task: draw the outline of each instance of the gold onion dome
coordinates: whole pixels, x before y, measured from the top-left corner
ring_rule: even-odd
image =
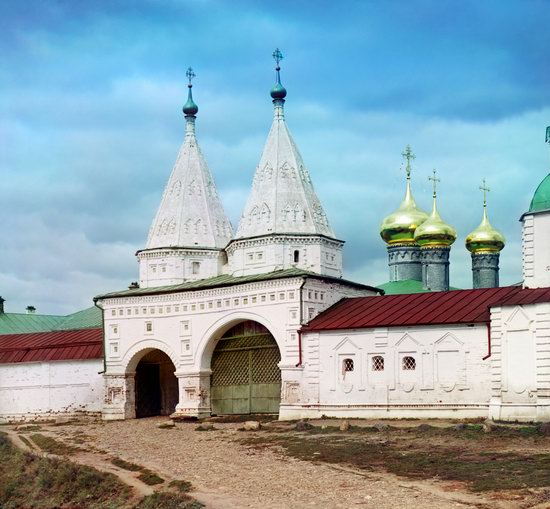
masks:
[[[437,198],[435,186],[439,180],[435,176],[435,169],[434,176],[429,178],[434,182],[433,204],[432,211],[428,219],[417,228],[414,235],[414,240],[419,246],[428,248],[447,247],[451,246],[455,241],[457,237],[457,232],[452,226],[444,222],[438,212],[437,207]]]
[[[483,181],[483,186],[479,188],[484,191],[483,217],[480,225],[471,232],[467,237],[465,243],[468,250],[473,253],[498,253],[505,247],[505,237],[490,224],[487,213],[486,192],[490,190],[485,185],[485,181]]]
[[[407,166],[406,170],[407,174],[406,192],[405,197],[398,209],[383,219],[380,229],[380,234],[383,240],[389,245],[410,244],[415,244],[414,232],[428,217],[427,213],[418,208],[411,191],[410,176],[410,160],[415,158],[409,146],[408,145],[403,155],[407,160]]]

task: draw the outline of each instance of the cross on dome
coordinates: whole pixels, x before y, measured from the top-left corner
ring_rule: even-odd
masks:
[[[407,145],[402,155],[407,161],[406,170],[407,178],[410,178],[411,170],[411,160],[417,159],[410,146],[411,145]]]
[[[487,201],[487,193],[490,192],[490,188],[486,185],[486,181],[483,177],[482,184],[479,188],[482,192],[483,190],[483,201],[484,207],[486,207]]]
[[[193,79],[196,75],[191,67],[189,67],[186,72],[186,76],[188,79],[188,86],[191,87],[192,85],[192,81]]]
[[[276,63],[277,69],[278,71],[280,68],[280,62],[283,58],[283,56],[279,48],[276,48],[272,55]]]
[[[435,169],[433,169],[433,176],[428,177],[428,181],[429,180],[433,182],[433,197],[436,198],[437,194],[437,183],[441,183],[441,179],[436,176],[438,174],[437,173]]]

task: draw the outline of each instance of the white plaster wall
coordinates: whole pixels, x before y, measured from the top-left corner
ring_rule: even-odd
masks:
[[[526,287],[533,288],[550,286],[550,236],[548,233],[550,230],[550,212],[540,212],[542,213],[530,214],[525,215],[523,219],[522,242],[523,267],[524,285]]]
[[[492,354],[491,358],[492,370],[492,394],[490,416],[496,420],[527,421],[550,421],[550,303],[530,304],[532,305],[496,307],[491,310],[492,334]]]
[[[152,251],[141,251],[138,255],[140,286],[142,288],[179,284],[183,282],[214,277],[220,275],[226,256],[224,252],[219,250],[161,249]],[[199,262],[199,269],[197,273],[193,273],[193,262]]]
[[[266,273],[271,271],[292,268],[297,268],[334,277],[342,277],[342,245],[339,241],[329,240],[319,237],[280,236],[276,237],[266,236],[258,239],[238,240],[228,247],[229,272],[234,275],[239,276]],[[299,262],[294,261],[294,251],[299,251]]]
[[[304,360],[304,381],[300,404],[285,408],[288,417],[329,415],[355,417],[438,417],[454,418],[487,416],[490,396],[490,361],[484,361],[488,347],[486,324],[464,325],[366,329],[303,334]],[[402,370],[404,356],[412,356],[416,362],[416,370]],[[385,368],[381,371],[372,370],[374,356],[383,356]],[[353,359],[354,372],[343,372],[344,359]]]
[[[53,417],[58,415],[99,414],[102,408],[104,393],[102,375],[98,373],[103,370],[103,362],[100,358],[92,360],[78,360],[6,364],[0,364],[0,419],[11,421],[28,420]]]

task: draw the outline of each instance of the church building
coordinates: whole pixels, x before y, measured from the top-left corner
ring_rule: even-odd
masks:
[[[388,250],[389,282],[376,287],[343,279],[342,259],[343,241],[336,236],[314,188],[311,176],[284,118],[287,92],[280,79],[281,52],[275,50],[275,84],[270,91],[274,118],[236,231],[227,218],[196,133],[198,109],[192,94],[193,71],[188,69],[188,99],[184,106],[185,136],[143,249],[138,250],[139,281],[122,290],[95,296],[93,310],[102,326],[102,351],[97,350],[98,332],[92,333],[96,351],[71,358],[77,366],[94,358],[101,366],[97,373],[85,372],[90,387],[73,395],[82,401],[82,411],[110,420],[162,415],[178,418],[202,418],[214,415],[271,413],[282,419],[313,418],[324,416],[379,418],[450,418],[489,417],[497,420],[550,421],[550,174],[538,186],[528,211],[521,218],[523,233],[523,285],[499,287],[499,254],[505,246],[504,236],[489,223],[485,182],[480,224],[465,239],[472,261],[472,289],[460,290],[449,287],[449,254],[458,232],[438,214],[438,177],[434,170],[432,213],[425,213],[414,200],[411,184],[413,153],[409,146],[405,149],[406,173],[405,197],[399,207],[382,221],[380,234]],[[50,358],[1,355],[18,342],[2,336],[0,312],[0,375],[17,365],[28,373],[39,371],[47,360],[49,370],[57,370]],[[11,420],[23,414],[13,410],[14,401],[1,396],[11,391],[0,376],[0,418]],[[28,408],[29,415],[47,417],[55,410]],[[55,340],[36,336],[31,342],[53,348]],[[66,413],[78,413],[76,406],[67,406]],[[60,352],[54,361],[68,362]]]

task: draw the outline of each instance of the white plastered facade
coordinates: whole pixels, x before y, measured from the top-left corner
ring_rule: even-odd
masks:
[[[103,362],[100,358],[91,360],[75,360],[5,364],[0,365],[0,420],[9,421],[17,421],[51,419],[60,415],[67,416],[99,416],[102,410],[104,387],[102,376]]]

